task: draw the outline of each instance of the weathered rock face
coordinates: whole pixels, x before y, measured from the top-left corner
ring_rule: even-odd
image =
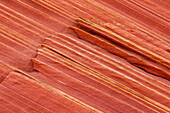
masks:
[[[140,1],[134,0],[60,0],[0,0],[0,113],[91,113],[136,113],[140,112],[153,113],[158,112],[162,113],[166,112],[170,112],[170,50],[170,19],[169,4],[168,0],[161,1],[157,0],[144,0]]]

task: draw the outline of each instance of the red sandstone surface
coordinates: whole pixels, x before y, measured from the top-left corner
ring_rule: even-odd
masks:
[[[170,111],[170,36],[170,0],[0,0],[0,113],[169,113]]]

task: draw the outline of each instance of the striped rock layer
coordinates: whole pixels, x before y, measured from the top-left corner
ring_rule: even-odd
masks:
[[[170,113],[170,55],[170,2],[166,0],[78,0],[0,0],[0,113],[157,113]]]

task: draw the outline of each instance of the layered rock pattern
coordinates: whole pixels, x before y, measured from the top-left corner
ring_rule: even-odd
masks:
[[[121,113],[170,113],[170,55],[170,2],[166,0],[78,0],[0,0],[0,113]]]

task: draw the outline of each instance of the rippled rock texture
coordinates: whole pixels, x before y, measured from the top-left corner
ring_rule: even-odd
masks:
[[[170,2],[166,0],[79,0],[0,0],[0,113],[157,113],[170,113],[170,33]]]

